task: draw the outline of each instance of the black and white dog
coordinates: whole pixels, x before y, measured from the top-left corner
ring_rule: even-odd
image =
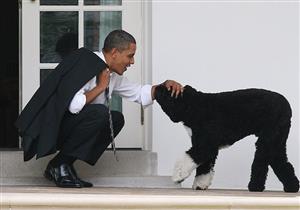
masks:
[[[223,147],[229,146],[247,136],[253,134],[257,136],[256,149],[255,155],[251,170],[251,177],[248,187],[249,191],[264,191],[269,165],[271,166],[274,172],[283,185],[285,192],[298,192],[299,188],[299,182],[295,174],[292,164],[288,162],[286,150],[286,143],[288,136],[291,123],[291,108],[287,100],[280,94],[266,90],[260,89],[246,89],[229,92],[215,93],[204,93],[196,90],[189,86],[185,86],[183,94],[177,98],[171,97],[171,93],[165,87],[161,85],[156,88],[155,94],[155,98],[163,110],[173,122],[182,122],[187,128],[192,140],[192,147],[187,151],[182,159],[176,162],[173,177],[173,181],[180,182],[189,176],[194,169],[196,169],[196,176],[194,181],[193,188],[203,190],[208,188],[211,183],[214,172],[213,170],[219,149]]]

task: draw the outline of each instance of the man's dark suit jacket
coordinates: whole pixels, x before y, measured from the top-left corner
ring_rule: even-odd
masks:
[[[80,88],[86,84],[91,79],[103,70],[107,68],[107,65],[94,53],[84,48],[81,48],[76,50],[64,59],[46,79],[35,93],[22,112],[16,122],[16,126],[22,139],[22,145],[24,152],[24,161],[30,160],[35,154],[37,159],[38,158],[57,152],[57,142],[59,131],[61,121],[73,97]]]

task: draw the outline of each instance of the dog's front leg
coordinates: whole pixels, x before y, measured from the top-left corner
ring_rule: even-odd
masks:
[[[211,185],[214,174],[214,171],[215,159],[211,160],[213,161],[208,161],[201,165],[197,167],[196,171],[196,175],[194,180],[192,188],[195,190],[206,190]]]
[[[189,176],[192,172],[192,171],[198,167],[198,164],[195,163],[189,154],[185,153],[183,158],[179,159],[175,164],[172,180],[175,182],[179,183],[181,182]]]

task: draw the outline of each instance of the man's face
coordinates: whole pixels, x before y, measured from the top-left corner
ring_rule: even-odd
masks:
[[[122,75],[127,69],[132,64],[134,64],[134,57],[136,50],[136,44],[132,43],[130,43],[127,49],[126,49],[122,51],[121,52],[116,49],[113,49],[112,54],[112,62],[110,65],[110,69],[120,75]]]

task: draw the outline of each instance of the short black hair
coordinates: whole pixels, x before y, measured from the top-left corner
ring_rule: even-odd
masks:
[[[136,44],[136,40],[135,39],[132,35],[127,32],[123,30],[113,30],[115,31],[111,31],[107,36],[104,41],[103,51],[106,52],[108,52],[114,48],[121,52],[122,51],[128,48],[130,43]]]

